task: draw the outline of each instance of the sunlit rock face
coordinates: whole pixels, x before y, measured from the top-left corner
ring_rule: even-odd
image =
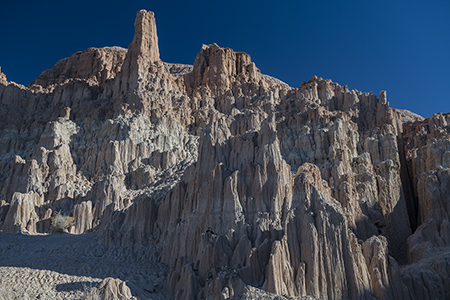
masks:
[[[117,245],[157,249],[160,261],[170,267],[164,284],[165,294],[175,299],[226,299],[235,297],[272,299],[279,295],[333,299],[448,299],[450,295],[450,115],[438,113],[428,120],[409,112],[390,108],[384,90],[378,95],[361,92],[315,76],[296,89],[261,72],[247,54],[213,44],[202,46],[193,66],[165,63],[160,60],[154,13],[142,10],[137,13],[134,38],[127,50],[119,47],[90,48],[58,62],[52,69],[44,71],[28,88],[11,82],[0,72],[0,181],[1,185],[0,229],[7,232],[27,231],[32,234],[49,232],[52,216],[58,212],[74,217],[74,225],[67,230],[75,235],[95,231],[103,245]]]

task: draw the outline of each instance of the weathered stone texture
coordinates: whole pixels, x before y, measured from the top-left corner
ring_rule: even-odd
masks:
[[[157,250],[161,262],[170,267],[164,286],[167,294],[174,299],[230,299],[237,296],[285,299],[280,295],[329,299],[444,299],[449,297],[450,219],[450,119],[448,114],[436,114],[429,120],[408,112],[390,108],[385,90],[378,94],[363,93],[315,76],[296,89],[261,73],[247,54],[213,44],[202,46],[193,66],[163,63],[160,58],[154,13],[142,10],[137,13],[134,38],[127,50],[116,47],[84,50],[58,62],[52,69],[44,71],[28,88],[9,82],[0,72],[0,230],[11,232],[48,233],[51,217],[58,212],[74,218],[74,225],[68,231],[76,235],[94,231],[102,244]],[[107,294],[127,298],[133,297],[126,284],[107,277],[98,288]]]

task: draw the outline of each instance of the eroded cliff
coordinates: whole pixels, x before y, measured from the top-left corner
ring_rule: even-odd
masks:
[[[256,295],[255,288],[275,295],[304,296],[326,299],[443,299],[450,297],[450,196],[450,120],[448,115],[438,114],[429,119],[389,107],[384,90],[378,95],[363,93],[315,76],[296,89],[260,72],[249,56],[215,44],[202,46],[193,66],[163,63],[160,59],[154,14],[143,10],[137,13],[134,38],[127,50],[117,47],[85,50],[59,62],[51,69],[43,72],[28,88],[9,82],[0,72],[0,180],[1,186],[0,229],[7,232],[48,233],[51,219],[57,211],[75,218],[69,233],[80,234],[94,231],[103,245],[157,249],[159,261],[169,267],[162,289],[171,297],[177,299],[227,299],[239,295],[250,298]]]

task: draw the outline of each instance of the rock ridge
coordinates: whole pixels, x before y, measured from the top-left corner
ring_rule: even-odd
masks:
[[[193,66],[164,63],[160,58],[154,13],[141,10],[136,16],[134,37],[128,48],[112,47],[86,49],[58,62],[27,87],[8,82],[0,71],[0,230],[11,233],[49,234],[52,217],[58,212],[75,220],[68,232],[78,235],[93,232],[104,249],[140,249],[139,258],[168,266],[158,287],[171,299],[288,299],[444,299],[449,297],[450,215],[448,190],[450,186],[450,114],[438,113],[428,120],[406,111],[390,108],[385,90],[378,94],[364,93],[316,76],[296,88],[261,73],[248,54],[213,44],[202,46]],[[141,282],[142,287],[127,286],[117,278],[103,279],[100,289],[117,294],[151,299],[155,288],[152,282]]]

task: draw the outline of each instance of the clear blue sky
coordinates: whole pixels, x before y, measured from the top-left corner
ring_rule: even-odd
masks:
[[[429,118],[434,112],[450,112],[450,0],[408,1],[361,0],[349,1],[236,1],[232,0],[224,1],[63,1],[3,1],[0,13],[0,66],[8,79],[26,85],[32,81],[45,69],[51,68],[58,60],[90,47],[117,46],[127,47],[132,40],[134,31],[133,25],[136,12],[141,9],[155,11],[162,61],[192,64],[202,45],[215,42],[221,46],[248,53],[262,72],[278,78],[295,87],[316,75],[365,92],[386,90],[391,107],[408,109]]]

